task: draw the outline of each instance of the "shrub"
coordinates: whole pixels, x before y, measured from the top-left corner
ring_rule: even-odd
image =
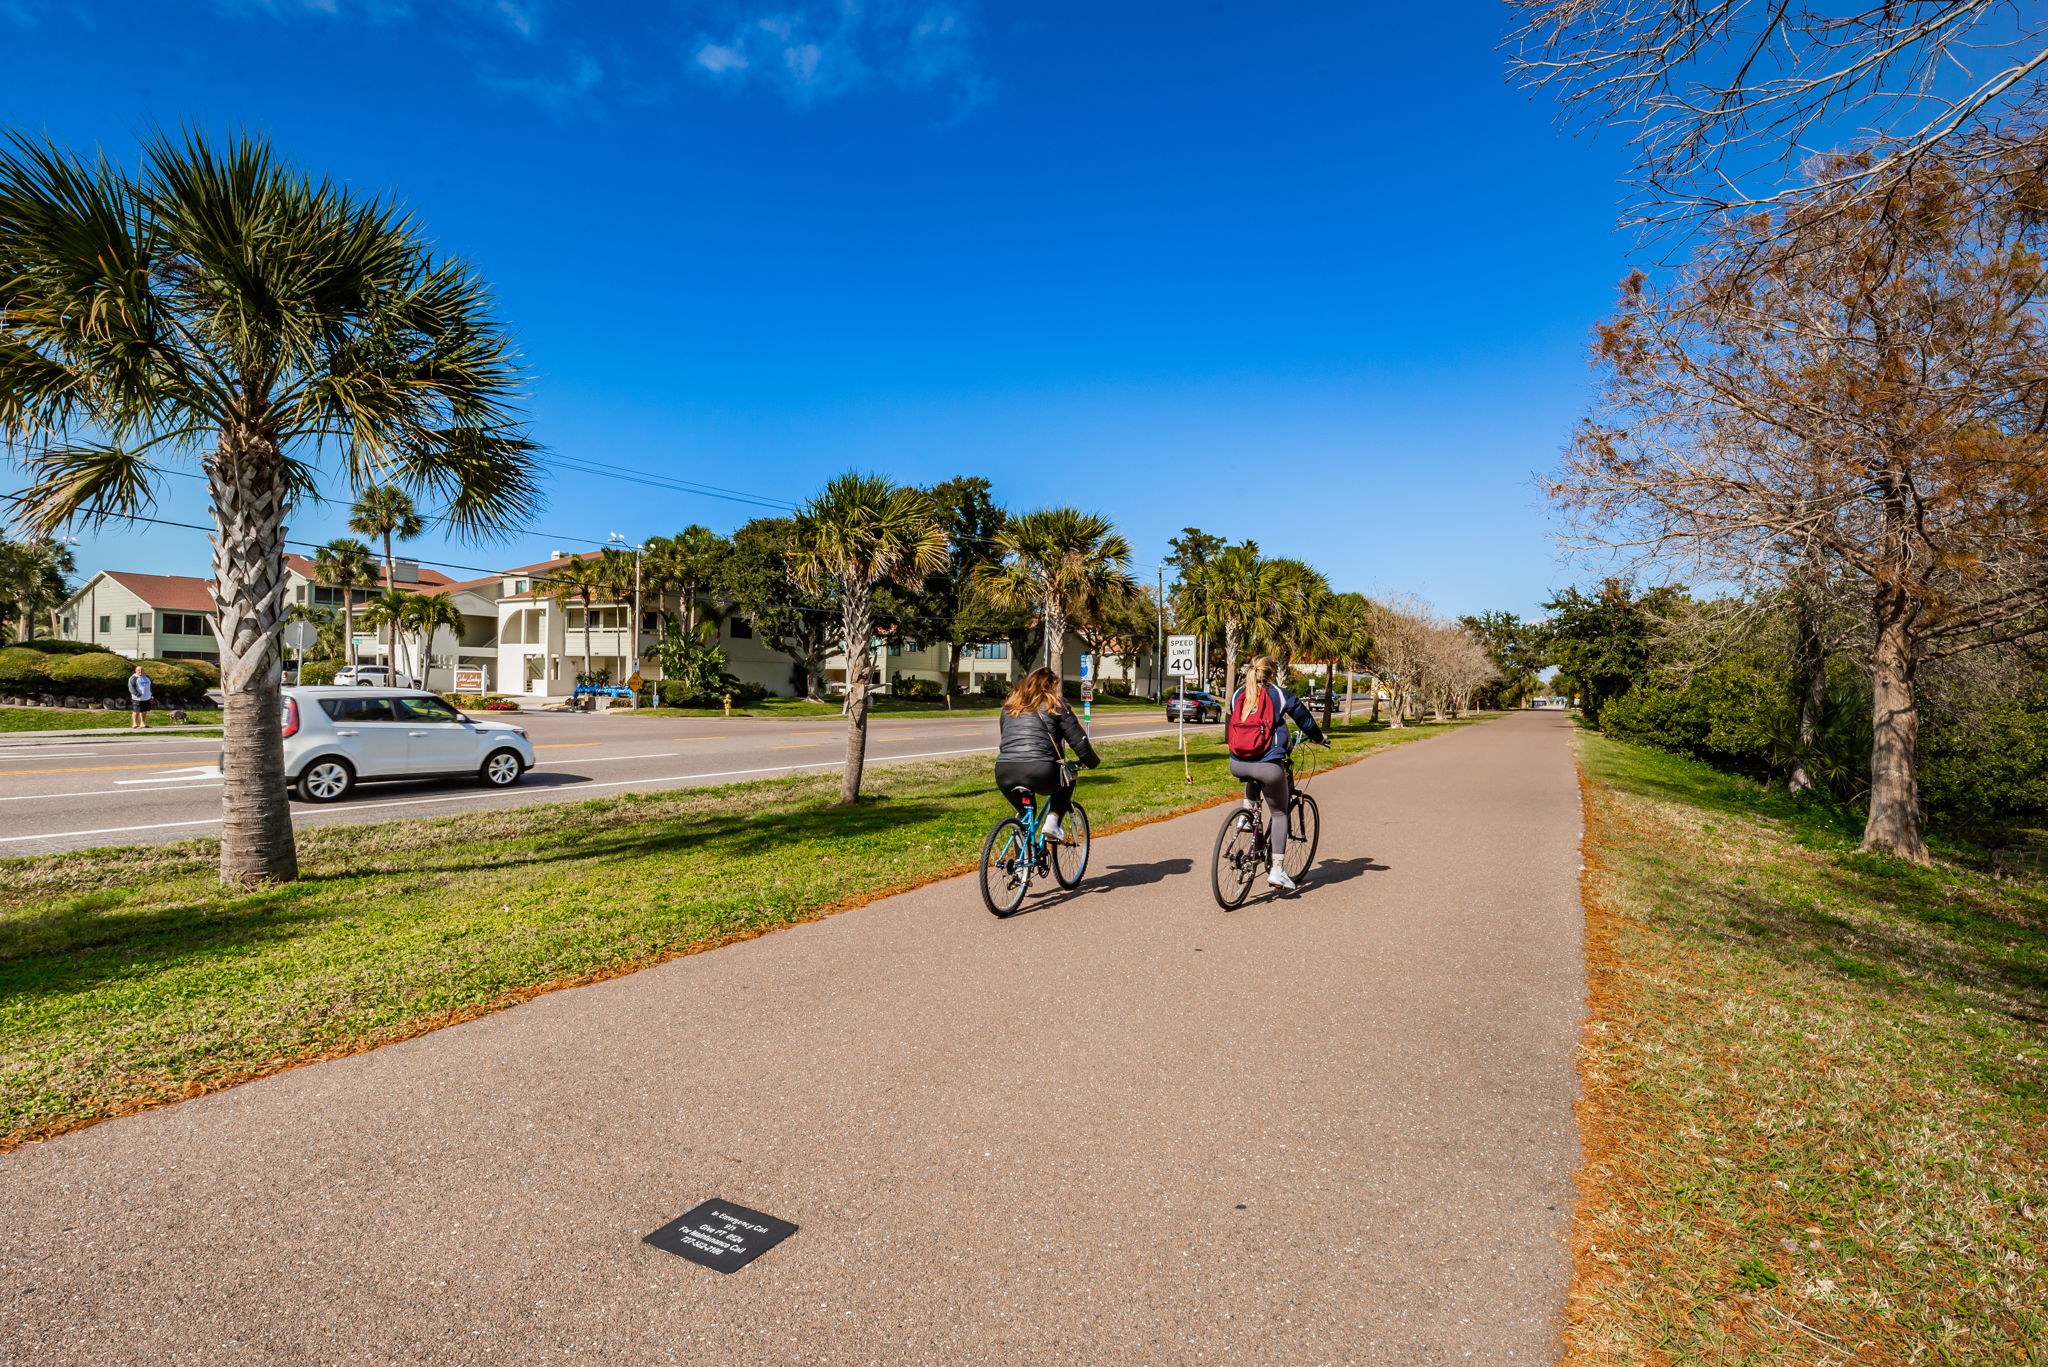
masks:
[[[184,658],[176,661],[178,665],[197,676],[206,687],[217,687],[221,679],[220,670],[216,664],[209,660]]]
[[[0,648],[0,690],[23,693],[40,693],[50,691],[52,684],[49,672],[50,658],[37,650],[17,646]]]
[[[935,681],[921,678],[907,677],[898,680],[891,685],[890,693],[898,699],[915,700],[940,700],[943,696],[943,689],[941,684]]]
[[[23,644],[28,648],[52,657],[74,655],[110,653],[105,646],[99,644],[51,638],[53,639],[37,639]]]
[[[305,662],[300,672],[300,684],[307,686],[329,686],[333,684],[336,676],[342,666],[341,662],[336,660],[310,660]]]
[[[725,697],[729,696],[735,707],[751,704],[768,696],[768,691],[761,686],[743,681],[726,673],[713,685],[717,691],[708,693],[695,691],[692,681],[663,680],[656,686],[662,706],[685,708],[718,708],[723,706]]]
[[[1097,687],[1101,696],[1127,698],[1133,695],[1132,683],[1127,679],[1120,678],[1099,681]]]
[[[1991,709],[1970,727],[1931,728],[1919,756],[1922,797],[1932,811],[1968,822],[1993,823],[2018,818],[2037,820],[2048,811],[2048,710],[2034,710],[2018,703]]]
[[[979,690],[984,697],[1000,702],[1006,699],[1012,687],[1008,680],[996,677],[991,677],[983,680]]]

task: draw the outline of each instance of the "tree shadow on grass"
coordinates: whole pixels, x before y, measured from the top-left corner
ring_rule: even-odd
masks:
[[[528,838],[453,843],[423,851],[372,851],[342,872],[316,868],[301,881],[284,887],[153,906],[126,906],[132,895],[98,891],[55,901],[39,914],[0,918],[0,997],[76,993],[104,981],[240,955],[258,946],[288,941],[359,914],[363,902],[395,894],[357,890],[362,884],[391,879],[434,880],[479,873],[513,877],[570,861],[602,867],[662,858],[735,863],[781,848],[810,844],[826,856],[860,860],[863,842],[881,842],[900,828],[929,823],[947,810],[935,802],[881,800],[843,809],[823,804],[785,812],[692,814],[665,821],[623,812],[616,823],[567,828]],[[735,899],[752,904],[743,887]]]

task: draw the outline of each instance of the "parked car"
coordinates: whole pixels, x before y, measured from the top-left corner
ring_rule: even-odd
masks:
[[[537,760],[526,730],[513,724],[472,719],[436,695],[419,690],[369,688],[352,686],[287,688],[283,692],[284,769],[288,786],[301,801],[331,803],[346,797],[359,782],[473,776],[492,789],[517,784]]]
[[[1215,695],[1205,691],[1188,691],[1171,695],[1166,699],[1166,718],[1169,722],[1184,720],[1200,723],[1221,721],[1225,703]]]
[[[386,666],[366,665],[345,666],[337,671],[334,680],[334,686],[385,687],[417,689],[423,686],[421,681],[401,672],[395,673]]]

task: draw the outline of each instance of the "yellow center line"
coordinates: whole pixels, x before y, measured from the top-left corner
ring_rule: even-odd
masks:
[[[160,770],[192,768],[192,765],[168,766],[159,763],[106,766],[88,766],[31,770],[0,771],[0,778],[18,776],[126,770]]]
[[[807,744],[789,745],[781,745],[769,747],[775,750],[782,750],[798,748],[823,748],[818,743],[808,743]]]

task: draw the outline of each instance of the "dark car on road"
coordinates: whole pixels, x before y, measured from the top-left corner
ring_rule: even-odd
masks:
[[[1187,691],[1169,696],[1166,702],[1166,717],[1169,722],[1184,720],[1199,723],[1220,721],[1224,707],[1223,701],[1210,693],[1202,691]]]

